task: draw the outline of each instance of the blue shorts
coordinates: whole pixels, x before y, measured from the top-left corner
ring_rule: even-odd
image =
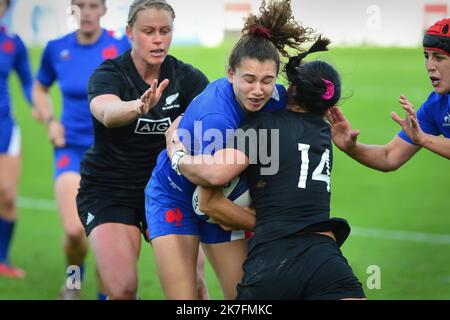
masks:
[[[87,151],[88,147],[72,146],[68,146],[60,148],[54,148],[54,177],[55,181],[61,174],[68,172],[80,173],[80,163],[83,158],[85,152]]]
[[[20,155],[20,151],[21,139],[20,130],[18,126],[14,122],[12,118],[8,117],[0,120],[0,155],[6,155],[15,157]]]
[[[172,234],[183,235],[190,235],[199,236],[202,243],[208,244],[212,244],[235,241],[248,238],[248,233],[242,230],[236,231],[225,231],[217,224],[206,222],[198,218],[192,207],[191,201],[174,200],[174,194],[182,191],[174,189],[172,194],[168,195],[162,191],[156,178],[152,177],[149,182],[145,190],[145,203],[146,217],[151,240],[158,237]]]

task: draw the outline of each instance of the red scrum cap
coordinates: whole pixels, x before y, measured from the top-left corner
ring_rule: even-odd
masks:
[[[423,39],[423,47],[427,49],[437,50],[446,54],[450,56],[450,18],[446,18],[437,22],[427,29]]]

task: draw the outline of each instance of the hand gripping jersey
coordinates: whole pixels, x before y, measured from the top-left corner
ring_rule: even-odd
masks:
[[[49,42],[44,50],[37,78],[42,85],[49,87],[56,81],[58,81],[62,94],[63,102],[61,121],[65,128],[65,136],[67,145],[71,145],[85,147],[91,146],[93,139],[93,127],[89,105],[88,96],[88,84],[89,78],[95,69],[105,60],[115,58],[130,48],[130,44],[127,36],[117,37],[112,33],[102,29],[102,33],[97,42],[90,44],[79,44],[76,37],[76,32],[67,35],[59,39],[55,40]]]
[[[441,95],[433,92],[418,110],[417,113],[417,117],[420,127],[425,133],[437,136],[442,135],[447,138],[450,138],[450,105],[449,94]],[[403,130],[398,135],[404,140],[410,144],[414,144],[409,138]]]

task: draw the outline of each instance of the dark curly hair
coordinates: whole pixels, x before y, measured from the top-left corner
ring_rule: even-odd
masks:
[[[288,58],[286,46],[301,51],[300,45],[314,40],[312,36],[313,30],[310,28],[305,28],[298,24],[293,17],[290,0],[274,1],[276,0],[269,0],[268,4],[263,0],[259,10],[259,16],[251,14],[246,18],[244,27],[242,30],[240,39],[234,47],[229,58],[229,66],[232,70],[236,69],[244,58],[249,58],[261,61],[272,60],[276,62],[278,74],[281,65],[280,54]]]

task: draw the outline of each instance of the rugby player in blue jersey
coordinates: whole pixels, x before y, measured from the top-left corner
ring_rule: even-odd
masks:
[[[286,90],[280,85],[275,85],[280,66],[280,53],[286,56],[285,45],[296,49],[304,42],[310,40],[311,30],[301,27],[293,18],[289,0],[279,1],[270,1],[268,5],[263,0],[259,16],[251,15],[246,19],[241,38],[235,46],[230,54],[228,77],[213,82],[190,104],[183,117],[177,130],[189,154],[211,154],[223,148],[226,142],[227,130],[236,129],[249,113],[282,109],[286,106]],[[242,277],[242,264],[247,253],[247,242],[244,231],[226,231],[217,224],[208,223],[198,218],[192,208],[192,196],[196,186],[175,172],[165,150],[159,155],[157,163],[146,189],[146,214],[160,281],[167,299],[195,299],[195,266],[200,242],[221,284],[225,299],[233,299],[236,295],[236,285]],[[230,202],[247,220],[240,226],[251,229],[254,224],[254,216]],[[172,157],[172,163],[176,163],[183,154],[175,153]]]
[[[184,112],[189,104],[208,85],[208,79],[201,71],[169,54],[173,33],[175,13],[172,7],[164,0],[135,0],[130,7],[128,18],[127,33],[132,42],[132,49],[115,59],[106,61],[95,70],[89,81],[89,94],[91,111],[94,117],[94,144],[86,153],[81,164],[81,179],[77,202],[80,217],[90,241],[100,274],[111,299],[137,299],[138,279],[137,262],[140,254],[141,234],[147,235],[147,226],[145,218],[144,190],[159,153],[165,148],[166,142],[164,134],[172,122]]]
[[[258,113],[249,118],[236,132],[225,149],[220,150],[212,156],[182,156],[175,167],[188,179],[198,185],[219,186],[226,184],[246,170],[252,202],[256,212],[256,223],[254,236],[249,244],[249,253],[244,265],[244,276],[238,286],[238,299],[252,300],[329,299],[365,299],[362,287],[339,248],[349,235],[350,227],[344,219],[330,218],[331,187],[330,182],[333,163],[333,157],[330,124],[325,121],[325,114],[339,101],[341,94],[341,80],[339,74],[331,65],[319,60],[308,62],[303,61],[310,53],[326,50],[330,40],[320,37],[308,51],[290,58],[285,70],[289,83],[287,108],[270,113]],[[219,189],[207,196],[200,190],[199,208],[216,221],[223,223],[237,214],[235,210],[224,210],[223,190]],[[268,166],[265,155],[277,153],[277,165]],[[174,141],[168,147],[168,152],[172,153],[183,145]]]
[[[130,48],[129,39],[125,36],[118,36],[100,27],[100,19],[106,14],[106,7],[105,0],[72,0],[71,3],[74,7],[74,14],[79,11],[79,30],[49,42],[45,48],[33,91],[33,99],[41,117],[47,127],[48,138],[54,146],[54,185],[55,195],[62,222],[64,233],[63,245],[67,265],[75,265],[80,266],[83,277],[85,259],[88,249],[88,242],[78,215],[75,199],[78,191],[80,176],[79,169],[81,160],[85,152],[93,144],[93,127],[88,98],[88,80],[93,71],[105,60],[115,58]],[[59,83],[63,98],[62,113],[60,120],[56,118],[50,102],[49,89],[55,82]],[[69,290],[65,285],[59,297],[63,299],[78,299],[80,291],[75,289]],[[99,299],[105,298],[105,294],[99,293]]]
[[[20,173],[21,152],[20,131],[13,118],[8,83],[8,79],[11,71],[16,71],[19,76],[22,85],[23,91],[28,101],[31,103],[31,96],[32,78],[30,66],[26,48],[19,36],[8,33],[6,27],[0,26],[0,276],[15,278],[22,278],[26,275],[23,270],[11,266],[9,259],[9,250],[17,215],[16,201],[17,189]],[[10,6],[10,0],[0,0],[0,20]]]
[[[424,53],[427,71],[434,90],[416,113],[413,106],[403,94],[399,101],[406,114],[405,119],[400,118],[395,112],[391,113],[392,118],[404,129],[388,143],[384,145],[368,145],[357,142],[358,130],[352,130],[349,123],[339,108],[332,108],[329,119],[333,126],[333,140],[336,145],[354,159],[371,168],[382,171],[392,171],[397,169],[415,155],[421,148],[425,148],[450,160],[450,29],[450,19],[446,18],[437,22],[426,30],[423,40]]]

